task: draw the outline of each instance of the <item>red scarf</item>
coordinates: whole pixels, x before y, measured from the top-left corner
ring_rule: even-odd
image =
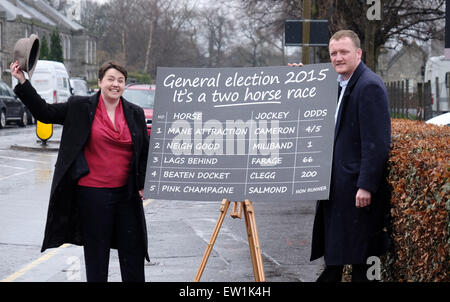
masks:
[[[115,122],[116,128],[115,130],[112,122],[107,113],[102,95],[100,94],[99,100],[91,130],[91,134],[84,148],[84,152],[90,171],[90,173],[80,179],[78,184],[83,186],[112,188],[126,185],[129,177],[130,164],[132,156],[132,141],[129,129],[124,114],[122,104],[122,100],[120,100],[115,110]]]

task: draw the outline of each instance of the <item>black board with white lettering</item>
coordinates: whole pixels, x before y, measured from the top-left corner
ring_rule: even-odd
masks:
[[[217,201],[225,198],[230,201],[241,201],[248,199],[253,202],[328,199],[333,147],[337,90],[337,76],[330,63],[291,67],[229,68],[158,68],[155,102],[144,193],[145,198],[174,200]]]

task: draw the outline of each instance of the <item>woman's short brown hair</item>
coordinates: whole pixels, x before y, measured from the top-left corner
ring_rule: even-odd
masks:
[[[98,79],[101,80],[102,80],[107,70],[111,69],[112,68],[117,70],[123,74],[125,78],[126,81],[127,77],[127,70],[123,66],[118,63],[114,61],[106,61],[106,62],[102,64],[98,72]]]
[[[350,30],[341,30],[337,32],[330,38],[330,42],[332,40],[339,40],[346,37],[351,39],[353,42],[355,47],[357,48],[361,48],[360,44],[360,40],[358,36],[354,31]]]

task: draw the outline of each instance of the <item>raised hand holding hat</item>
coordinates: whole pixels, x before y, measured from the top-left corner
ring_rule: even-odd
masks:
[[[28,38],[23,38],[18,40],[15,45],[13,53],[14,55],[13,62],[18,62],[19,64],[20,70],[24,71],[28,73],[28,77],[31,79],[33,73],[39,58],[40,50],[40,42],[38,36],[33,34]]]
[[[20,84],[23,84],[26,80],[25,76],[21,69],[20,68],[18,60],[10,64],[11,75],[18,80]]]

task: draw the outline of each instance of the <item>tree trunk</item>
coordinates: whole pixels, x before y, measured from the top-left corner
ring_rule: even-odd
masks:
[[[303,30],[302,34],[303,38],[302,45],[302,63],[307,64],[311,63],[310,62],[309,57],[310,59],[310,50],[309,46],[310,40],[310,28],[311,10],[311,0],[304,0],[303,3],[303,10],[302,14],[303,24]]]
[[[149,34],[147,46],[145,58],[145,62],[144,69],[145,72],[149,72],[149,66],[151,49],[153,36],[154,24],[155,23],[157,23],[153,21],[150,22],[149,30]]]
[[[155,0],[152,3],[152,8],[150,21],[149,28],[149,33],[147,47],[145,57],[144,71],[148,73],[149,71],[150,63],[150,59],[152,43],[154,30],[157,25],[159,13],[158,6],[158,2],[159,1]]]
[[[364,43],[365,57],[365,62],[368,67],[375,72],[376,70],[376,53],[375,40],[376,22],[374,21],[368,21],[365,30],[365,39]]]
[[[127,53],[126,46],[126,32],[124,28],[123,27],[121,37],[121,41],[122,59],[121,57],[122,62],[121,63],[126,66],[127,62],[127,56],[126,51]]]

